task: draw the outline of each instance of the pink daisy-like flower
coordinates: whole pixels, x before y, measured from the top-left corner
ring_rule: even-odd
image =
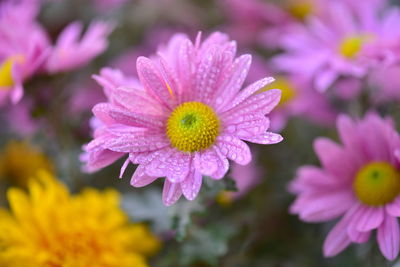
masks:
[[[251,55],[245,55],[235,58],[237,44],[229,39],[227,35],[217,32],[202,42],[200,33],[194,44],[185,36],[177,33],[166,46],[160,49],[152,59],[141,57],[137,58],[137,70],[142,87],[129,88],[129,86],[114,87],[110,92],[109,102],[96,105],[93,109],[95,116],[101,121],[102,129],[92,142],[85,146],[86,158],[90,167],[96,165],[96,157],[91,156],[99,151],[128,154],[129,156],[121,171],[122,174],[129,162],[139,164],[131,180],[131,184],[136,187],[148,185],[160,177],[165,177],[163,200],[165,205],[171,205],[177,201],[182,194],[189,200],[194,200],[200,189],[203,175],[216,179],[223,178],[229,167],[228,158],[243,166],[251,161],[250,149],[244,141],[262,144],[273,144],[282,141],[281,135],[268,132],[269,120],[266,116],[278,103],[280,98],[280,91],[276,89],[254,94],[261,88],[272,81],[272,78],[265,78],[254,83],[240,91],[251,63]]]
[[[0,105],[4,104],[9,98],[12,103],[16,103],[23,97],[23,82],[34,74],[38,70],[48,54],[50,46],[48,38],[44,30],[35,20],[38,7],[35,1],[23,1],[21,2],[7,1],[0,4]]]
[[[108,44],[107,36],[111,33],[113,26],[109,23],[98,21],[92,23],[85,34],[80,38],[83,25],[79,22],[72,23],[65,28],[60,35],[57,40],[46,63],[46,70],[50,73],[54,73],[64,71],[68,71],[84,65],[86,64],[95,57],[103,52],[107,48]]]
[[[363,120],[355,121],[344,115],[340,116],[337,123],[340,139],[344,145],[339,145],[328,138],[320,138],[315,141],[314,148],[322,164],[322,168],[314,166],[303,166],[298,170],[296,179],[290,184],[290,190],[298,196],[291,208],[291,212],[299,215],[302,220],[309,222],[322,222],[337,218],[342,217],[326,238],[323,248],[325,256],[330,257],[339,253],[352,243],[364,243],[368,240],[373,230],[377,229],[377,240],[381,251],[387,259],[392,260],[396,258],[399,252],[400,240],[399,226],[397,217],[400,216],[400,136],[394,127],[393,122],[389,119],[383,119],[374,113],[368,113]]]
[[[397,26],[400,20],[400,14],[397,8],[390,8],[384,12],[377,6],[376,1],[359,1],[358,10],[354,10],[356,5],[354,1],[345,2],[337,1],[327,1],[326,6],[326,15],[322,16],[311,17],[305,25],[301,24],[295,25],[281,39],[281,45],[285,52],[274,59],[274,63],[280,70],[301,75],[313,81],[315,88],[320,91],[324,91],[332,85],[340,76],[344,76],[360,78],[365,76],[370,68],[378,66],[384,62],[391,62],[395,60],[400,38],[400,32]]]

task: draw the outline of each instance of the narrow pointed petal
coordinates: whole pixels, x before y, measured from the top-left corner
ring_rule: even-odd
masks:
[[[180,183],[183,194],[187,199],[191,201],[195,199],[199,192],[201,187],[202,181],[202,177],[201,173],[192,168],[187,177],[184,181]]]
[[[380,249],[382,253],[388,260],[392,260],[396,259],[399,253],[400,237],[398,219],[390,215],[386,215],[384,220],[382,224],[378,229],[377,234],[377,238]]]
[[[182,193],[181,187],[180,183],[172,183],[167,179],[165,179],[162,196],[163,200],[163,202],[166,206],[170,206],[176,203],[177,200],[181,197]]]
[[[135,171],[131,179],[130,184],[135,187],[143,187],[148,185],[155,181],[158,177],[147,175],[145,171],[146,169],[146,167],[142,165],[139,165]]]

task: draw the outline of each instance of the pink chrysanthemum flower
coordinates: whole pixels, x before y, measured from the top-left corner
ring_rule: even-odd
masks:
[[[72,23],[63,30],[57,40],[46,63],[46,70],[50,73],[54,73],[64,71],[68,71],[82,66],[86,64],[106,49],[108,45],[107,37],[111,32],[113,27],[110,23],[99,21],[97,21],[90,24],[86,33],[80,38],[83,25],[79,22]]]
[[[310,17],[306,24],[293,25],[291,29],[282,37],[280,43],[285,52],[275,58],[274,62],[280,70],[301,75],[313,81],[315,88],[320,91],[324,91],[332,85],[340,76],[344,76],[360,78],[365,76],[370,68],[378,66],[383,63],[393,62],[397,57],[398,45],[400,38],[400,31],[397,26],[400,21],[400,14],[397,8],[389,8],[383,12],[378,6],[376,1],[358,1],[358,10],[354,10],[357,5],[355,1],[344,2],[338,1],[327,1],[325,16]]]
[[[36,72],[44,61],[49,51],[49,41],[44,29],[34,20],[38,9],[35,1],[23,1],[19,3],[12,1],[7,1],[0,4],[0,106],[9,99],[14,103],[18,102],[23,95],[23,82],[30,77]]]
[[[342,217],[326,238],[323,248],[325,256],[333,256],[339,253],[352,243],[363,243],[368,240],[373,230],[377,229],[377,240],[381,251],[387,259],[392,260],[396,258],[399,251],[400,239],[399,226],[397,217],[400,216],[400,136],[396,131],[391,120],[381,118],[373,113],[369,113],[363,120],[353,121],[347,116],[343,115],[339,117],[337,124],[339,135],[343,145],[339,145],[327,138],[320,138],[315,141],[314,148],[322,164],[322,168],[314,166],[303,166],[298,170],[296,179],[290,184],[290,190],[298,196],[291,208],[291,212],[299,215],[302,220],[309,222],[321,222]]]
[[[251,55],[245,55],[235,58],[236,50],[236,43],[229,40],[227,35],[217,32],[202,42],[199,34],[194,45],[186,36],[178,34],[173,37],[167,46],[159,50],[157,55],[151,59],[143,57],[137,58],[137,71],[142,87],[137,86],[133,88],[126,86],[115,87],[110,90],[109,102],[96,105],[93,110],[95,117],[101,121],[101,131],[97,131],[96,138],[85,147],[88,166],[95,166],[98,158],[92,155],[101,151],[130,154],[122,169],[122,173],[129,162],[139,165],[130,181],[135,188],[147,185],[160,177],[165,177],[163,200],[166,205],[171,205],[177,201],[182,194],[189,200],[194,200],[200,189],[203,175],[216,179],[222,179],[229,168],[228,158],[243,166],[251,161],[251,152],[245,141],[263,144],[279,143],[282,139],[280,135],[268,132],[269,120],[266,116],[278,103],[280,98],[280,91],[275,89],[255,94],[261,88],[272,81],[272,78],[265,78],[256,82],[240,91],[251,63]]]

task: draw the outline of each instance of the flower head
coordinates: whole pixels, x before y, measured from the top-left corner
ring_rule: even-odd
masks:
[[[360,78],[365,76],[371,67],[379,67],[382,62],[393,61],[396,56],[400,37],[400,33],[395,25],[399,25],[400,17],[397,8],[391,8],[382,13],[377,1],[359,2],[357,11],[356,1],[327,1],[324,16],[311,17],[305,25],[301,24],[294,25],[281,39],[281,45],[285,52],[274,59],[275,64],[280,69],[287,72],[301,75],[312,81],[315,88],[320,91],[324,91],[332,85],[340,76],[344,76]]]
[[[157,251],[160,243],[143,224],[129,224],[127,217],[119,207],[119,194],[113,190],[107,190],[103,192],[93,189],[87,189],[77,195],[72,196],[63,184],[54,179],[51,175],[45,172],[40,172],[36,180],[31,181],[28,193],[19,189],[11,188],[8,192],[8,198],[11,210],[0,209],[1,218],[0,225],[0,243],[2,248],[0,252],[0,266],[31,266],[35,267],[52,266],[78,267],[91,266],[96,262],[96,266],[147,266],[145,257]]]
[[[383,119],[373,113],[369,113],[362,121],[352,121],[349,117],[342,115],[338,120],[337,125],[340,137],[343,145],[339,145],[327,138],[320,138],[315,141],[314,147],[323,167],[303,166],[297,171],[297,177],[290,186],[291,191],[298,196],[291,208],[291,212],[299,215],[302,220],[312,222],[320,222],[342,217],[329,234],[324,245],[324,255],[333,256],[339,253],[351,243],[363,243],[368,240],[373,230],[377,229],[377,240],[381,251],[387,259],[392,260],[398,256],[400,241],[400,234],[397,216],[400,216],[400,136],[394,128],[392,121]]]
[[[39,68],[44,61],[49,51],[49,40],[44,30],[35,20],[36,10],[38,9],[36,1],[21,1],[21,4],[16,1],[6,1],[0,4],[0,105],[8,99],[15,103],[19,101],[23,94],[23,82],[34,74]],[[13,25],[12,30],[10,30],[10,25]]]
[[[272,144],[282,141],[281,135],[268,132],[269,120],[266,116],[278,103],[280,98],[280,91],[276,89],[254,94],[261,88],[272,81],[272,78],[265,78],[240,91],[250,66],[251,56],[245,55],[235,58],[236,44],[228,39],[226,35],[217,32],[202,42],[199,35],[194,44],[184,35],[175,35],[166,46],[161,48],[153,58],[138,57],[137,68],[141,86],[131,87],[124,85],[113,88],[108,82],[106,87],[109,94],[110,102],[97,104],[93,110],[95,116],[101,123],[100,130],[96,130],[96,138],[85,147],[88,166],[104,166],[103,162],[113,162],[112,157],[99,157],[94,155],[106,152],[115,155],[128,154],[129,158],[122,168],[122,173],[129,162],[139,165],[132,178],[131,185],[138,187],[147,185],[160,177],[165,177],[163,200],[166,205],[171,205],[177,201],[182,194],[189,200],[194,200],[200,189],[203,175],[216,179],[223,178],[229,167],[228,158],[243,166],[251,162],[251,153],[245,141],[263,144]]]
[[[6,144],[5,148],[0,153],[0,178],[6,179],[13,184],[21,186],[26,186],[29,179],[33,177],[38,170],[45,170],[51,173],[55,170],[53,164],[50,160],[39,148],[26,141],[20,141],[12,140]]]

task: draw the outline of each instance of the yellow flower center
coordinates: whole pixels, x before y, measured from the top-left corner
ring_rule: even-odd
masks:
[[[304,20],[307,16],[314,12],[314,6],[311,1],[302,0],[304,1],[297,0],[293,0],[295,1],[289,1],[289,3],[287,5],[287,10],[291,15],[300,20]]]
[[[340,44],[339,47],[339,51],[341,55],[347,58],[354,58],[361,50],[363,46],[368,39],[365,35],[355,35],[357,36],[352,36],[344,38]]]
[[[171,114],[167,122],[167,134],[173,147],[174,147],[183,152],[194,152],[209,148],[214,142],[219,133],[220,127],[220,122],[216,114],[212,108],[200,102],[186,102],[177,107]]]
[[[11,56],[6,59],[5,61],[0,64],[0,90],[6,88],[4,87],[9,87],[13,86],[15,82],[14,81],[12,75],[12,68],[15,63],[22,63],[24,59],[23,56],[19,55],[14,55],[16,56]]]
[[[283,106],[287,103],[294,99],[297,93],[292,83],[287,79],[283,77],[277,77],[275,81],[267,85],[258,91],[258,93],[261,93],[271,89],[280,89],[281,91],[281,99],[279,103],[279,106]]]
[[[400,191],[400,172],[392,165],[386,162],[373,162],[361,168],[357,174],[353,186],[354,191],[357,197],[362,203],[373,206],[380,206],[393,201],[395,197],[399,195]]]

